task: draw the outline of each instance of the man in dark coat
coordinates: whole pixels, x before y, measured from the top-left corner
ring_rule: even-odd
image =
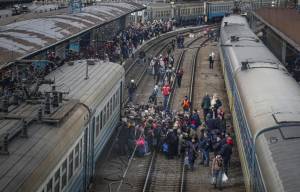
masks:
[[[207,114],[210,112],[211,103],[211,100],[208,94],[209,93],[206,93],[202,100],[202,102],[201,106],[203,110],[204,122],[206,119]]]
[[[131,81],[127,88],[128,88],[129,102],[133,102],[133,100],[134,94],[137,88],[136,84],[135,84],[134,80],[131,80]]]
[[[177,82],[177,84],[179,88],[181,87],[181,83],[183,75],[183,73],[184,73],[182,69],[179,69],[176,74]]]
[[[228,174],[228,170],[229,166],[232,153],[232,149],[233,141],[231,137],[227,137],[226,144],[221,147],[221,149],[220,153],[223,159],[224,163],[224,171],[227,175]]]
[[[177,132],[176,134],[175,130],[170,129],[170,130],[167,134],[167,143],[169,147],[168,158],[171,159],[175,156],[177,155],[178,141]]]

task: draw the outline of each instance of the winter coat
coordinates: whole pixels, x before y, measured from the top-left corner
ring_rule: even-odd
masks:
[[[202,101],[201,107],[204,109],[210,109],[211,104],[211,100],[209,96],[205,96]]]
[[[230,159],[232,152],[232,146],[228,144],[226,144],[222,146],[221,149],[220,153],[224,160],[225,161],[231,160]]]

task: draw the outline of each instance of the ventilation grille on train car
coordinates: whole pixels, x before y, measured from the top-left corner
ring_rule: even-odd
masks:
[[[300,138],[300,114],[298,113],[275,113],[277,114],[272,114],[272,115],[274,119],[277,124],[281,125],[279,130],[280,130],[281,133],[283,138],[285,139],[289,139]]]

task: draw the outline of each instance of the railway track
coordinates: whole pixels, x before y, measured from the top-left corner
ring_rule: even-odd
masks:
[[[121,162],[117,163],[116,168],[118,170],[113,172],[114,176],[108,173],[112,179],[111,180],[104,178],[110,183],[105,188],[101,187],[101,190],[96,191],[160,191],[183,191],[184,177],[181,175],[183,168],[181,159],[167,160],[160,154],[153,153],[152,155],[141,158],[132,158],[129,160],[113,155],[107,159],[114,159]],[[150,75],[146,75],[147,65],[140,65],[136,60],[129,63],[129,62],[124,65],[126,73],[126,81],[129,82],[133,77],[136,81],[139,89],[144,86],[144,81],[148,82],[151,77]],[[165,35],[162,39],[156,39],[143,48],[147,55],[157,55],[162,52],[176,35],[176,34]],[[178,70],[183,59],[184,52],[188,51],[190,49],[183,49],[180,54],[177,64],[177,70]],[[193,32],[200,32],[204,30],[204,28],[195,30]],[[107,165],[107,168],[114,169],[108,165],[114,161],[110,161]],[[195,40],[194,40],[186,45],[188,46],[192,45]],[[171,175],[175,175],[172,180]],[[158,165],[157,162],[163,162]],[[170,165],[167,168],[166,165]],[[155,175],[155,178],[152,176]]]
[[[143,192],[166,192],[170,191],[174,192],[183,192],[185,184],[185,167],[183,166],[183,162],[181,158],[177,157],[173,159],[168,159],[163,155],[154,151],[151,160],[145,181],[144,187],[143,188]],[[181,51],[176,67],[176,72],[180,68],[185,67],[190,70],[191,78],[188,84],[193,84],[194,80],[196,61],[197,63],[197,56],[194,56],[192,62],[190,60],[190,52],[195,55],[195,50],[185,49]],[[170,96],[169,101],[169,107],[171,104],[174,110],[174,102],[176,97],[182,97],[182,93],[180,94],[176,91],[175,86],[176,82],[173,82],[172,86],[173,90],[174,90]],[[197,54],[201,47],[207,40],[203,35],[188,43],[186,46],[189,47],[201,40],[199,48],[197,48],[196,53]],[[190,96],[193,94],[193,86],[191,85],[188,91]],[[176,108],[177,110],[180,108]]]
[[[168,45],[171,41],[173,37],[174,39],[178,33],[184,33],[182,34],[191,33],[189,32],[195,33],[203,31],[207,28],[211,29],[215,29],[218,25],[212,25],[210,26],[192,29],[188,29],[181,31],[164,34],[162,36],[155,39],[151,40],[143,47],[134,54],[136,55],[140,54],[138,53],[143,50],[146,54],[147,55],[158,56],[158,54],[162,52]],[[126,84],[128,84],[129,83],[131,79],[135,79],[137,84],[138,86],[144,77],[147,69],[148,64],[148,60],[144,65],[139,64],[139,63],[138,59],[129,59],[129,61],[125,63],[124,68],[125,68]],[[125,92],[124,96],[125,98],[125,102],[123,103],[127,103],[128,94],[129,93]],[[137,74],[141,74],[138,77]]]

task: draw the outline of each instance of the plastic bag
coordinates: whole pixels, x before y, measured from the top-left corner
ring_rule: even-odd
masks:
[[[228,178],[225,172],[224,174],[223,172],[222,177],[222,182],[226,183],[228,180]]]
[[[211,183],[213,186],[216,182],[216,178],[217,177],[213,176],[211,178]]]
[[[184,161],[184,165],[187,166],[189,165],[189,161],[188,156],[185,156]]]

